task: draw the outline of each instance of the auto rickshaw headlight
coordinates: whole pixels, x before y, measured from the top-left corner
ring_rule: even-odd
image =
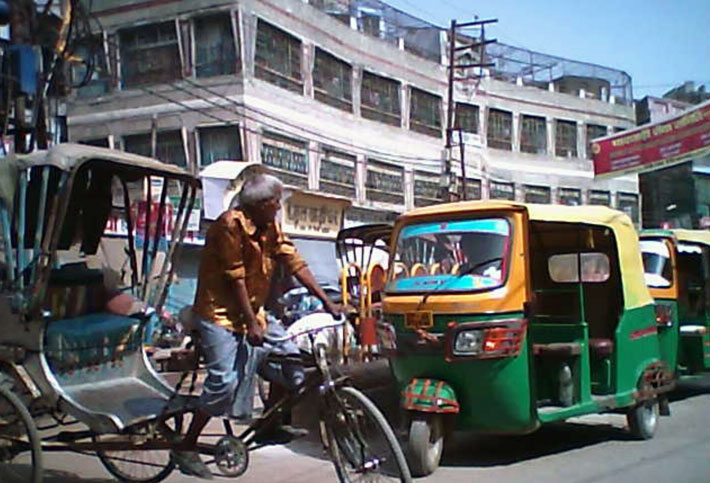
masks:
[[[456,337],[453,350],[454,355],[473,355],[479,353],[483,350],[483,345],[485,337],[485,331],[482,329],[473,329],[471,330],[464,330],[459,332]]]

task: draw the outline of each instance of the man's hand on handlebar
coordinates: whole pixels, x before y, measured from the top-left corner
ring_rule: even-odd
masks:
[[[264,342],[265,330],[260,324],[255,321],[248,328],[246,337],[250,345],[255,346],[262,346]]]
[[[329,300],[328,303],[324,305],[324,309],[336,319],[339,319],[344,313],[344,309],[342,305],[335,303]]]

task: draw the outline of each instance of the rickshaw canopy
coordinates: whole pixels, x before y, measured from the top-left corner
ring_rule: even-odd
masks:
[[[476,212],[525,211],[530,221],[538,221],[580,224],[605,227],[613,231],[617,248],[622,279],[625,309],[631,309],[651,304],[653,300],[644,281],[644,273],[642,260],[638,245],[639,238],[631,219],[624,213],[604,206],[594,205],[577,206],[530,204],[503,201],[469,201],[434,205],[413,210],[399,217],[395,231],[399,230],[404,224],[420,218],[432,218],[450,215],[456,217]]]
[[[710,247],[710,231],[685,229],[672,229],[664,230],[658,229],[660,230],[644,230],[641,235],[645,237],[656,237],[673,238],[680,242],[695,243],[704,245]]]

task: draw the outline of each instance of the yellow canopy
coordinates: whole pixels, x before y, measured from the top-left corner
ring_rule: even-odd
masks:
[[[705,245],[710,246],[710,231],[702,230],[678,229],[669,230],[676,237],[678,241],[685,242],[689,242],[701,244]]]
[[[417,218],[439,216],[452,214],[456,215],[484,211],[523,210],[527,212],[530,220],[583,224],[607,227],[613,231],[618,249],[624,296],[625,308],[630,309],[651,304],[653,300],[645,283],[643,265],[638,240],[638,235],[630,218],[625,213],[602,206],[594,205],[576,206],[528,204],[504,201],[469,201],[463,202],[439,204],[413,210],[400,217],[400,222],[410,221]]]

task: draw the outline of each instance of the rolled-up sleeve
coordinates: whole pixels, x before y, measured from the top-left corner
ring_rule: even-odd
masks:
[[[223,274],[230,279],[244,279],[246,274],[243,258],[243,250],[240,229],[238,223],[223,223],[219,228],[215,234],[215,246],[217,254],[223,268]]]
[[[275,256],[284,263],[290,273],[294,274],[307,265],[306,261],[301,257],[292,241],[282,232],[281,228],[277,224],[276,229],[277,234]]]

